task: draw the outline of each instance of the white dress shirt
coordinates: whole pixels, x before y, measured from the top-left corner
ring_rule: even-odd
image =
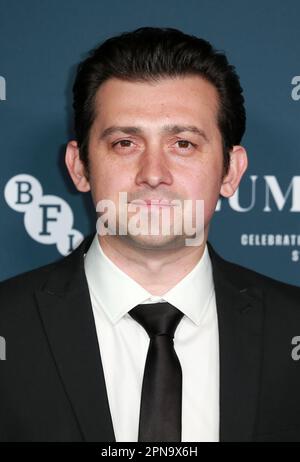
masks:
[[[139,415],[144,368],[150,340],[145,329],[127,313],[138,304],[166,301],[178,308],[184,315],[175,331],[174,347],[182,367],[182,442],[219,441],[219,338],[216,305],[211,263],[207,247],[198,263],[182,280],[162,296],[153,296],[109,259],[101,248],[97,233],[84,259],[84,264],[92,305],[106,385],[116,442],[138,442]]]

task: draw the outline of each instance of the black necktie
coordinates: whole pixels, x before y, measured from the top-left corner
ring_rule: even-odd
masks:
[[[141,400],[138,441],[151,442],[181,442],[182,392],[182,372],[179,360],[174,348],[174,333],[182,317],[183,313],[167,302],[140,304],[128,312],[147,332],[150,338],[150,342],[146,360],[143,380]]]

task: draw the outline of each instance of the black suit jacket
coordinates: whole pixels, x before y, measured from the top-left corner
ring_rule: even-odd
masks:
[[[93,235],[87,237],[73,253],[59,261],[20,275],[0,283],[0,335],[6,339],[6,360],[0,361],[0,441],[77,441],[114,442],[115,439],[90,298],[83,263],[83,255],[91,244]],[[279,282],[221,258],[208,242],[209,253],[212,260],[219,328],[220,362],[220,441],[300,441],[300,362],[292,358],[292,338],[300,335],[300,288]]]

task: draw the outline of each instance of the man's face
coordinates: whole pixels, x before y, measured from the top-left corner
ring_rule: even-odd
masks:
[[[95,112],[96,116],[90,131],[89,148],[89,183],[95,207],[100,200],[107,199],[112,200],[117,206],[119,201],[119,192],[127,192],[128,202],[138,200],[165,199],[169,201],[176,199],[182,201],[189,199],[194,203],[197,199],[204,200],[204,224],[206,233],[209,222],[214,212],[219,195],[222,191],[223,154],[221,134],[217,125],[218,95],[213,85],[198,76],[188,76],[174,79],[165,78],[156,83],[142,82],[130,82],[112,78],[102,84],[97,93],[95,101]],[[174,235],[142,236],[129,235],[121,237],[136,246],[146,248],[168,248],[184,244],[184,239]],[[157,208],[155,213],[162,213],[162,208]],[[129,213],[128,218],[133,215]]]

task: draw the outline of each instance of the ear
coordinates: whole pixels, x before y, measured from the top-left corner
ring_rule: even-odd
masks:
[[[240,145],[235,145],[230,152],[230,161],[229,168],[227,173],[223,178],[221,187],[220,194],[225,197],[231,197],[234,193],[238,187],[242,177],[248,165],[248,162],[246,150]]]
[[[68,171],[77,190],[82,192],[86,192],[90,191],[90,186],[85,166],[80,158],[78,145],[76,141],[73,140],[68,142],[66,150],[65,159],[65,163],[67,167]]]

